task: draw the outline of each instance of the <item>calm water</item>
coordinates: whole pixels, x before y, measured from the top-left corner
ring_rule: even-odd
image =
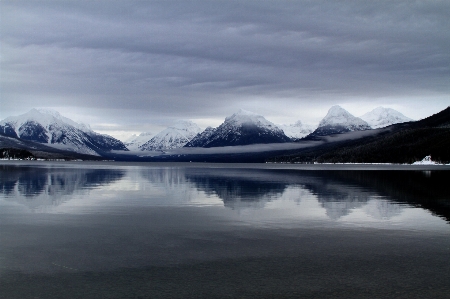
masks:
[[[0,167],[0,298],[292,298],[450,298],[450,170],[375,170],[344,170],[334,167],[287,169],[271,169],[267,167],[196,164],[44,163],[15,163],[1,162]]]

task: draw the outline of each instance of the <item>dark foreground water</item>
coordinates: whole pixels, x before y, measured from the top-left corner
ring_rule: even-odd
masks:
[[[347,167],[301,167],[290,169],[268,169],[272,167],[185,164],[55,163],[22,163],[0,162],[0,298],[450,298],[450,171],[437,168],[409,170],[391,170],[387,167],[373,167],[369,170],[351,170]]]

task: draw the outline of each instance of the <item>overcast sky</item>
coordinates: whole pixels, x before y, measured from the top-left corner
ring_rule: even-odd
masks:
[[[179,119],[191,119],[202,127],[219,125],[225,118],[241,108],[261,114],[272,122],[289,124],[299,120],[305,123],[317,124],[331,106],[339,104],[357,117],[379,106],[391,107],[414,119],[423,118],[450,106],[450,1],[279,1],[67,1],[1,1],[0,5],[1,17],[1,77],[0,119],[27,112],[31,108],[53,108],[73,120],[88,123],[95,130],[123,139],[132,134],[147,131],[156,132]]]

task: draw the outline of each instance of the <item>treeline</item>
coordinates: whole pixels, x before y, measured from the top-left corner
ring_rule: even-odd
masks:
[[[425,128],[423,129],[415,129],[397,132],[383,136],[352,141],[337,142],[332,144],[327,144],[313,148],[305,149],[299,151],[293,154],[277,157],[267,160],[271,162],[306,163],[316,162],[321,163],[410,163],[421,160],[426,156],[431,155],[433,161],[447,164],[450,163],[450,129],[442,128]]]
[[[328,152],[318,157],[317,162],[323,163],[327,162],[332,163],[348,162],[353,163],[411,163],[422,160],[426,156],[431,155],[433,161],[444,163],[450,163],[450,129],[432,128],[401,131],[368,143],[355,146],[348,146]]]
[[[35,160],[36,158],[32,153],[28,151],[23,149],[9,148],[1,148],[0,151],[0,158],[3,159],[14,159],[31,160]]]

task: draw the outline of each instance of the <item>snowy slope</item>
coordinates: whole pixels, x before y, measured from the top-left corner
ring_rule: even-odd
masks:
[[[113,150],[127,150],[124,144],[118,140],[110,136],[96,133],[90,129],[88,125],[79,124],[65,117],[61,116],[58,112],[51,110],[41,110],[33,109],[22,115],[9,117],[0,122],[0,132],[8,136],[46,144],[55,148],[93,155],[101,155],[102,152]]]
[[[201,132],[201,128],[191,121],[186,120],[182,120],[177,122],[172,126],[167,128],[156,135],[147,142],[138,147],[143,151],[147,151],[164,150],[178,148],[182,147],[186,144],[192,139],[199,133]]]
[[[405,116],[401,113],[391,108],[377,107],[377,108],[367,113],[360,117],[362,119],[368,123],[372,128],[380,128],[388,126],[393,124],[407,122],[414,120]]]
[[[371,128],[368,123],[363,120],[359,118],[354,116],[340,106],[337,105],[330,108],[327,114],[321,121],[317,129],[307,137],[312,138],[310,137],[324,136],[343,133],[353,131],[359,131],[372,129]]]
[[[290,138],[286,136],[282,130],[272,123],[264,118],[263,116],[247,111],[241,109],[241,110],[231,116],[227,117],[224,122],[217,128],[212,131],[208,132],[209,136],[201,142],[197,143],[196,147],[212,147],[227,146],[242,145],[264,143],[278,143],[290,141]]]
[[[215,131],[216,129],[209,126],[203,132],[199,133],[190,141],[184,146],[187,147],[201,147],[202,145],[203,144],[208,141],[208,140]]]
[[[285,135],[292,139],[293,141],[298,140],[308,135],[314,131],[314,129],[312,126],[304,124],[299,120],[295,124],[287,125],[277,125],[278,127],[284,131]]]
[[[130,138],[126,140],[124,144],[125,144],[128,149],[133,151],[138,150],[140,149],[138,148],[147,142],[152,138],[154,134],[150,132],[144,132],[138,135],[133,134]]]

